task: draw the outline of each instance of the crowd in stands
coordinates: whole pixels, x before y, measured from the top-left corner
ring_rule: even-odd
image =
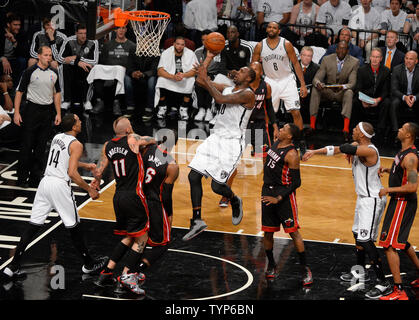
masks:
[[[401,120],[417,121],[419,113],[419,77],[418,73],[419,7],[418,1],[392,0],[202,0],[148,0],[140,2],[145,9],[169,12],[172,19],[162,39],[160,57],[136,56],[136,39],[129,25],[117,28],[102,40],[87,39],[87,28],[84,22],[75,25],[74,34],[66,34],[61,30],[56,30],[49,17],[43,17],[38,30],[29,34],[24,26],[25,18],[9,11],[0,35],[0,142],[18,141],[21,127],[13,122],[14,100],[16,88],[25,69],[37,63],[40,49],[47,45],[52,51],[51,68],[56,69],[60,77],[62,111],[77,107],[84,114],[112,113],[116,116],[127,113],[145,122],[154,118],[163,120],[167,118],[211,122],[215,115],[215,105],[207,92],[195,84],[194,64],[205,59],[207,50],[202,43],[210,32],[217,31],[225,35],[226,45],[223,51],[215,57],[208,69],[208,76],[216,82],[232,83],[235,74],[240,68],[249,64],[255,44],[266,36],[266,24],[271,21],[280,22],[281,34],[294,45],[304,72],[305,83],[311,87],[310,95],[301,101],[303,118],[309,133],[315,134],[318,128],[317,116],[321,107],[330,103],[339,105],[343,119],[342,124],[345,139],[349,139],[349,131],[359,120],[371,121],[379,132],[379,138],[387,137],[392,144]]]

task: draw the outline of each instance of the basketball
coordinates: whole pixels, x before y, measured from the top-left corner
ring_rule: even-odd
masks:
[[[220,33],[216,32],[211,32],[213,33],[208,34],[204,42],[204,45],[206,49],[212,52],[220,52],[224,49],[225,45],[225,40],[224,36]]]

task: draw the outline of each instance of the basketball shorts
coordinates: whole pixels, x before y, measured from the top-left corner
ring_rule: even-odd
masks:
[[[232,174],[238,165],[244,148],[244,139],[232,138],[226,138],[213,133],[198,146],[195,156],[189,164],[190,168],[202,174],[206,177],[210,176],[214,180],[219,183],[226,183],[231,174]]]
[[[277,204],[273,204],[267,205],[262,202],[262,231],[267,232],[275,232],[280,231],[281,225],[286,233],[291,233],[296,231],[300,228],[298,220],[298,214],[297,203],[296,199],[295,192],[292,192],[289,196],[285,198]],[[269,196],[276,196],[279,194],[278,187],[264,185],[262,188],[262,195]]]
[[[44,176],[41,180],[36,193],[31,213],[30,223],[37,225],[43,225],[47,217],[54,208],[57,211],[63,223],[66,228],[71,228],[77,225],[80,221],[73,193],[70,184],[70,182],[58,177],[50,176]]]
[[[263,120],[257,120],[253,121],[249,121],[246,133],[251,136],[246,138],[246,141],[250,141],[254,151],[256,157],[266,157],[267,150],[271,145],[271,143],[267,123]]]
[[[294,110],[300,110],[300,98],[295,78],[293,75],[283,79],[279,80],[271,79],[265,76],[265,81],[271,86],[272,92],[271,94],[273,107],[275,112],[278,112],[280,100],[284,101],[284,105],[287,112]]]
[[[148,244],[151,246],[161,246],[165,245],[169,243],[171,238],[171,224],[168,216],[161,202],[159,201],[149,200],[147,201],[149,212],[150,226]]]
[[[392,247],[398,249],[404,249],[406,245],[411,228],[415,217],[417,206],[417,198],[407,200],[402,198],[391,197],[384,219],[379,241],[379,245],[385,248]]]
[[[357,234],[357,240],[363,242],[371,240],[374,242],[376,241],[378,234],[378,229],[386,204],[386,197],[381,198],[365,197],[358,196],[356,204],[353,226],[352,231]]]
[[[138,237],[140,236],[149,230],[149,217],[147,204],[143,201],[139,195],[134,192],[119,191],[115,193],[113,200],[114,212],[115,210],[116,225],[113,234],[134,237]]]

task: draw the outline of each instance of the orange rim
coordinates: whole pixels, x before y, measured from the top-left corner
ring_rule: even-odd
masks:
[[[156,11],[148,11],[144,10],[138,11],[124,11],[120,8],[116,8],[113,13],[114,15],[114,22],[115,26],[120,27],[127,25],[127,20],[131,20],[143,22],[147,20],[163,20],[170,19],[170,14],[164,12]]]

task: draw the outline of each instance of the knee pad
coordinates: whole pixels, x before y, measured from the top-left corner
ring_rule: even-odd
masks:
[[[402,250],[405,252],[407,252],[411,245],[409,242],[406,242],[405,248]]]

